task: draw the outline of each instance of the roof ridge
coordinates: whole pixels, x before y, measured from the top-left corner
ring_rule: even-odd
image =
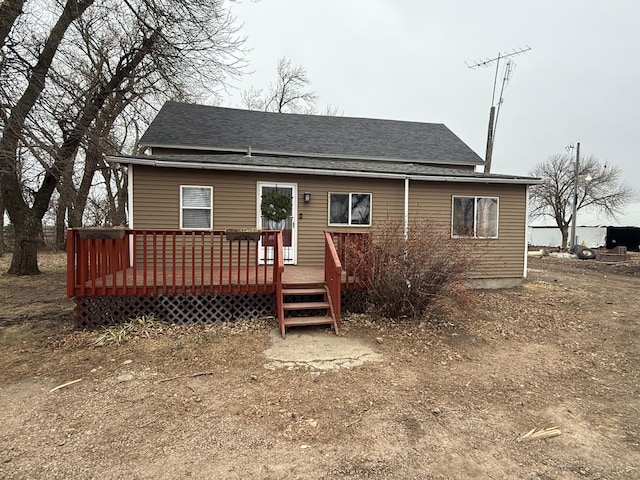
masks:
[[[328,115],[320,113],[314,114],[287,112],[275,112],[259,110],[254,110],[234,107],[202,104],[189,102],[182,102],[173,100],[165,101],[165,105],[169,103],[179,105],[184,105],[192,107],[209,108],[254,114],[275,115],[283,115],[301,117],[346,119],[367,120],[377,122],[397,122],[407,124],[432,125],[438,125],[446,127],[445,123],[439,122],[430,122],[414,120],[405,120],[390,118],[381,118],[361,116]]]

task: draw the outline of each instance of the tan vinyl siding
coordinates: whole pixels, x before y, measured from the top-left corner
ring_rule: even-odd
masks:
[[[299,264],[323,264],[324,242],[321,234],[324,230],[347,232],[345,231],[364,232],[369,231],[370,227],[344,226],[328,226],[328,212],[329,192],[336,193],[372,193],[371,204],[372,224],[384,221],[385,217],[402,215],[403,209],[403,182],[398,180],[365,179],[358,179],[342,177],[312,176],[299,177],[298,185],[300,201],[299,208],[302,217],[299,221]],[[301,202],[302,196],[305,191],[311,192],[311,201],[308,205]]]
[[[474,245],[478,260],[477,268],[474,276],[480,278],[519,278],[523,277],[526,210],[526,185],[516,185],[465,183],[444,183],[411,181],[410,186],[410,218],[424,218],[450,228],[451,222],[452,197],[456,195],[465,196],[499,197],[498,239],[468,239]]]
[[[213,186],[213,229],[218,229],[255,227],[257,222],[256,216],[257,202],[257,182],[297,184],[298,196],[298,265],[319,265],[323,263],[324,247],[323,230],[344,231],[368,231],[368,227],[329,227],[327,213],[329,192],[345,192],[372,193],[372,209],[373,223],[382,221],[388,216],[403,215],[403,180],[355,179],[343,177],[266,174],[243,172],[158,168],[135,165],[134,170],[135,191],[134,196],[134,228],[179,228],[179,185]],[[311,202],[306,205],[303,201],[304,192],[311,192]]]
[[[402,219],[404,210],[404,180],[396,180],[302,175],[272,174],[151,167],[134,165],[134,228],[158,228],[179,229],[180,185],[213,186],[213,229],[256,227],[257,182],[297,184],[298,224],[298,265],[319,265],[323,263],[324,247],[323,231],[368,231],[369,227],[329,227],[327,217],[328,193],[372,193],[372,217],[374,225],[390,217]],[[450,228],[452,195],[482,196],[499,196],[499,230],[497,240],[470,240],[478,245],[479,265],[476,276],[480,278],[521,278],[523,273],[526,208],[526,185],[514,185],[410,181],[410,218],[426,218]],[[306,205],[303,201],[304,192],[311,193],[311,202]]]

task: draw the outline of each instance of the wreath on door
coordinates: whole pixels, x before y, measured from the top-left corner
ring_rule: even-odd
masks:
[[[291,216],[292,210],[292,200],[290,196],[275,190],[262,195],[261,206],[261,214],[268,220],[274,222],[279,222]]]

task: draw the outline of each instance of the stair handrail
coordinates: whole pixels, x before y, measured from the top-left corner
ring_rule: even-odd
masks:
[[[341,317],[341,290],[342,266],[331,233],[325,231],[325,244],[324,267],[324,279],[328,292],[328,300],[335,317],[336,324],[340,327]]]
[[[274,268],[273,277],[276,290],[276,305],[279,327],[282,334],[284,335],[284,328],[285,330],[284,322],[283,289],[282,283],[284,268],[284,261],[283,238],[282,231],[279,230],[274,233],[276,234],[274,249]]]

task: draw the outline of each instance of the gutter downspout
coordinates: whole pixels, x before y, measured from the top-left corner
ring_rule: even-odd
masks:
[[[525,228],[524,237],[524,261],[523,278],[525,279],[527,278],[528,262],[528,222],[529,216],[528,218],[529,212],[529,186],[526,186],[525,197],[525,211],[526,213],[525,218],[525,222],[524,230]]]
[[[134,168],[133,164],[128,164],[126,173],[127,177],[127,186],[128,190],[127,194],[128,220],[128,228],[133,229],[134,227],[134,197],[133,193],[134,183]],[[134,251],[133,236],[129,236],[129,267],[133,267],[134,263]]]
[[[409,212],[409,177],[405,177],[404,186],[404,236],[405,242],[408,238],[408,234]]]

